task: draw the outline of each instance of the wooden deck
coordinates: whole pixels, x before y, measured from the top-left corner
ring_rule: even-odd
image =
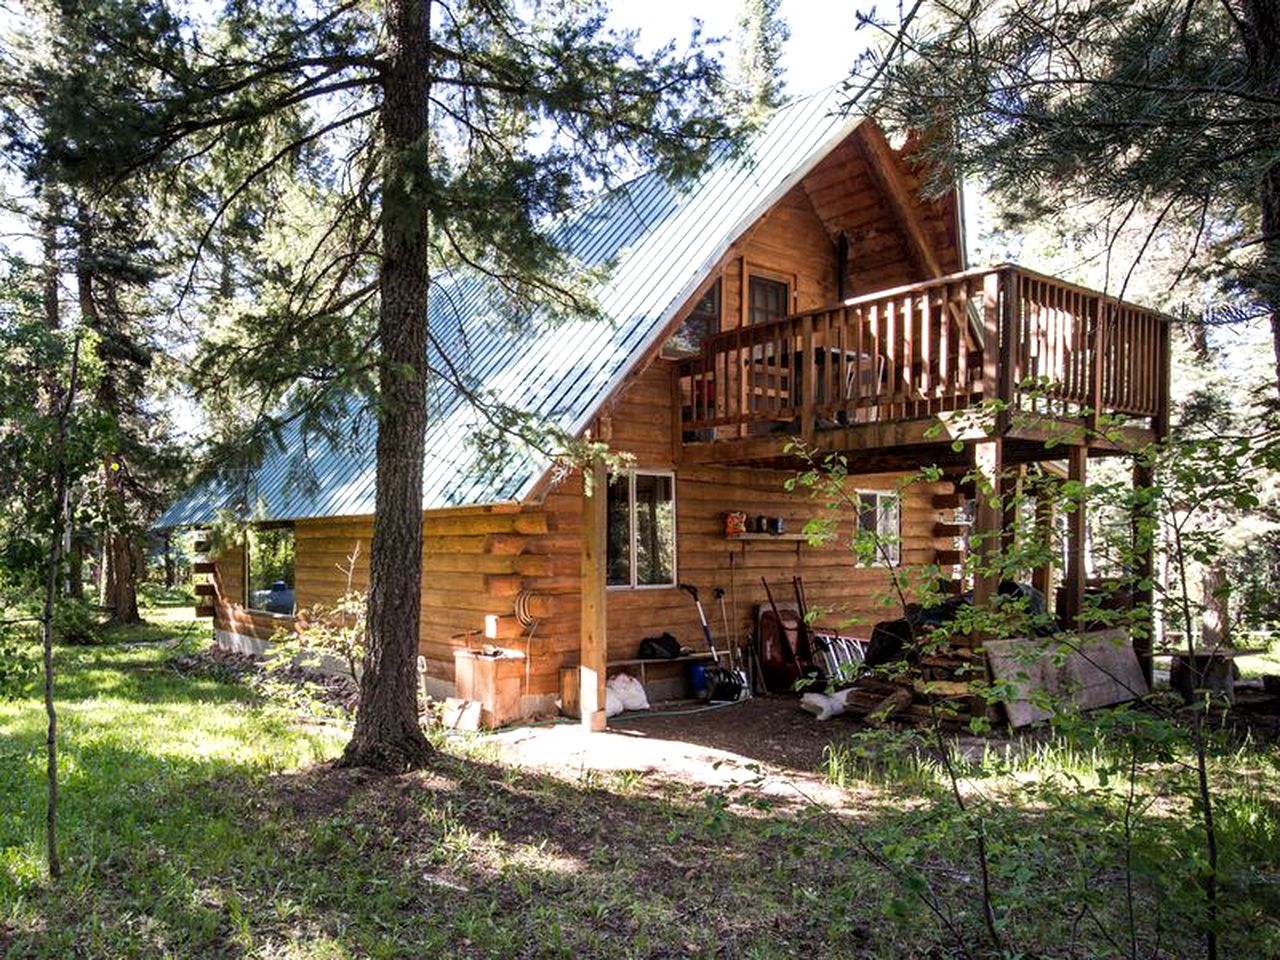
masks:
[[[864,296],[774,322],[728,330],[705,340],[702,353],[677,367],[682,458],[688,462],[754,463],[777,459],[797,436],[819,450],[884,451],[890,448],[947,445],[999,434],[1013,442],[1042,447],[1046,438],[1060,443],[1083,443],[1088,429],[1104,420],[1111,436],[1105,440],[1089,429],[1089,446],[1102,449],[1129,449],[1163,433],[1168,411],[1169,328],[1165,315],[1012,264],[966,272]]]

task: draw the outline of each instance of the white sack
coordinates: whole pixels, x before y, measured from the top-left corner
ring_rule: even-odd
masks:
[[[613,693],[621,703],[624,710],[649,710],[650,706],[643,685],[635,678],[626,673],[619,673],[608,680],[606,693]]]
[[[625,709],[619,697],[612,687],[606,686],[605,713],[606,717],[612,717],[622,713]]]
[[[814,692],[806,692],[801,699],[801,707],[815,716],[817,720],[824,721],[845,712],[847,705],[847,699],[853,688],[847,688],[830,695]]]

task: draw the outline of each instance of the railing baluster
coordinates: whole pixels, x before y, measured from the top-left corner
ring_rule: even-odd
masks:
[[[673,369],[683,431],[711,431],[711,438],[748,437],[754,423],[800,419],[801,433],[812,436],[815,424],[834,420],[844,423],[926,416],[970,405],[979,382],[970,372],[970,357],[979,355],[977,339],[983,339],[980,387],[985,398],[1001,397],[1035,413],[1069,417],[1089,408],[1105,415],[1162,418],[1168,381],[1164,369],[1168,337],[1164,319],[1158,314],[1067,283],[1012,267],[949,277],[798,314],[777,322],[731,328],[706,339],[699,354],[679,362]],[[992,290],[1005,312],[993,330],[989,313]],[[976,331],[969,310],[972,303],[983,303],[982,330]]]
[[[932,381],[933,343],[933,329],[931,305],[932,299],[932,291],[926,291],[920,299],[921,351],[921,365],[920,390],[925,399],[924,409],[926,414],[933,413]]]

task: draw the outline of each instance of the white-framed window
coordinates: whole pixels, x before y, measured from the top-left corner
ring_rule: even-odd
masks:
[[[873,535],[875,539],[874,557],[867,565],[897,565],[901,559],[901,520],[900,499],[895,493],[888,491],[858,490],[857,494],[859,506],[858,515],[858,532],[862,535]]]
[[[608,522],[607,526],[606,581],[610,588],[672,587],[676,585],[676,533],[675,474],[669,471],[633,470],[610,477],[607,501]]]

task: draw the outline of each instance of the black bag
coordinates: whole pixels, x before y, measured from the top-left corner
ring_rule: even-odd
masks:
[[[638,657],[642,659],[670,659],[677,658],[683,655],[684,651],[678,640],[669,633],[665,633],[658,637],[652,637],[643,639],[640,644]]]

